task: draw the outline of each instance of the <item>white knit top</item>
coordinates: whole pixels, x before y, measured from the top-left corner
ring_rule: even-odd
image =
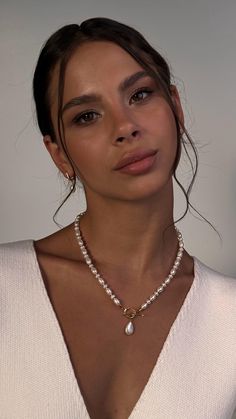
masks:
[[[229,419],[236,418],[236,280],[222,275],[210,269],[195,258],[195,278],[175,321],[172,326],[150,377],[129,419]],[[41,275],[32,241],[29,240],[0,246],[0,419],[90,419],[75,376],[64,338],[49,298]]]

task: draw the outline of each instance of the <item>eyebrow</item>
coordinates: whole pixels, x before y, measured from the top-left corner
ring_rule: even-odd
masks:
[[[129,76],[123,81],[121,83],[118,88],[119,92],[123,92],[129,88],[134,84],[140,79],[149,76],[150,78],[150,75],[145,71],[139,71],[139,72],[132,74],[134,75]]]
[[[84,104],[88,104],[101,101],[101,96],[96,94],[85,94],[78,97],[73,98],[63,106],[62,110],[62,114],[67,110],[71,108],[72,107]],[[135,73],[130,76],[129,76],[121,82],[118,88],[119,92],[123,92],[134,85],[136,82],[142,78],[147,77],[152,77],[145,71],[140,71],[136,73]]]

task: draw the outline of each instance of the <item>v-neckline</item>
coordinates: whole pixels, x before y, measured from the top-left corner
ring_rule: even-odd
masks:
[[[197,258],[193,257],[194,265],[194,276],[193,281],[189,290],[175,319],[171,327],[153,368],[143,389],[128,418],[129,419],[135,419],[135,416],[138,415],[139,408],[148,393],[148,390],[152,384],[154,378],[157,374],[167,355],[168,349],[173,339],[176,335],[181,325],[181,321],[184,317],[189,307],[198,284],[199,270],[199,262]],[[57,331],[57,334],[61,343],[61,348],[65,358],[65,362],[68,367],[69,376],[71,379],[71,383],[78,399],[77,402],[81,409],[87,416],[82,419],[90,419],[90,418],[84,398],[81,392],[79,384],[70,357],[66,342],[61,328],[46,288],[42,275],[33,241],[33,240],[30,241],[32,254],[33,255],[36,275],[39,280],[42,292],[51,315],[51,319]]]

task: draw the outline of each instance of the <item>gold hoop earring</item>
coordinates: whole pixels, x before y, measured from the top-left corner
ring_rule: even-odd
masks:
[[[70,183],[70,190],[71,192],[75,192],[76,188],[75,179],[74,177],[70,177],[68,172],[66,172],[65,175],[66,179],[67,178]]]

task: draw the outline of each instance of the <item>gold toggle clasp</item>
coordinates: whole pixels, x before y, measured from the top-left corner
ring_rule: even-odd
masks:
[[[143,314],[140,314],[138,310],[130,307],[129,308],[125,308],[123,311],[123,315],[127,318],[129,319],[133,319],[137,316],[142,316],[143,318]]]

